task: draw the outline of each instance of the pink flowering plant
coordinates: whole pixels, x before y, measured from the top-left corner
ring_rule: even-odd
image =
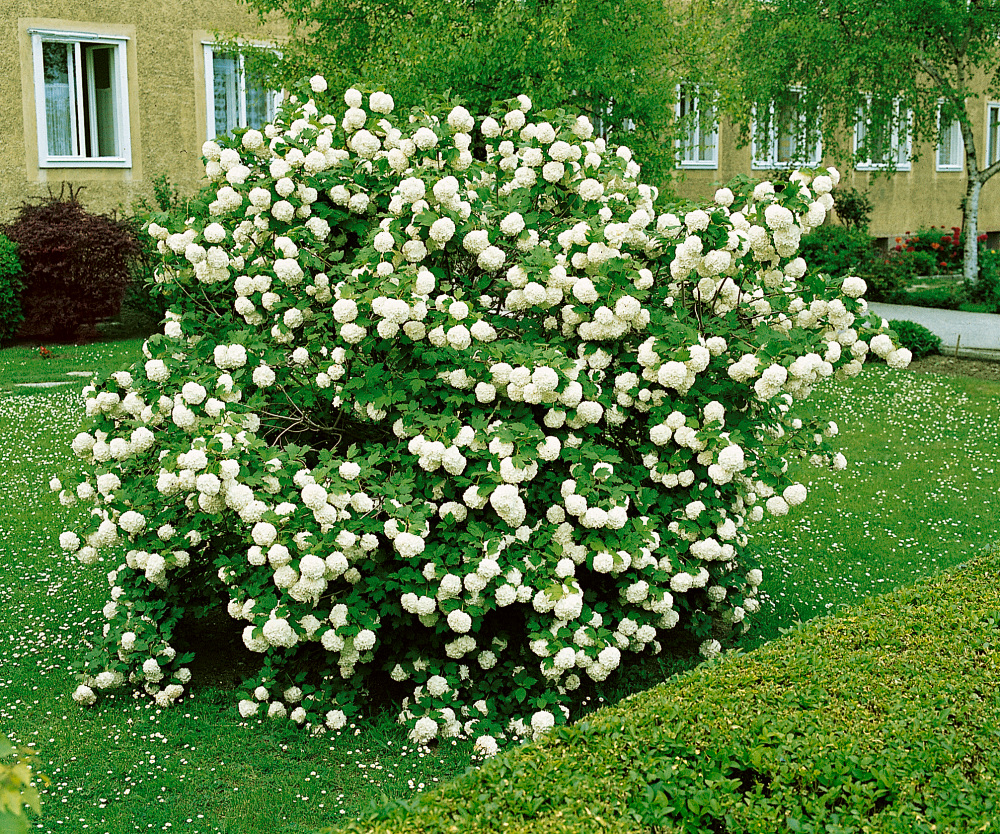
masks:
[[[60,544],[84,565],[110,569],[106,624],[83,663],[76,701],[92,704],[98,691],[132,683],[165,707],[182,695],[190,675],[170,640],[180,619],[223,604],[262,666],[238,698],[241,716],[286,717],[317,732],[339,728],[362,708],[373,686],[406,690],[399,717],[417,742],[465,735],[490,754],[503,739],[537,736],[569,718],[583,681],[603,681],[630,658],[660,650],[663,634],[681,624],[701,638],[706,657],[719,651],[712,623],[745,630],[762,578],[748,541],[752,523],[802,504],[807,490],[785,474],[794,455],[837,468],[846,464],[829,442],[837,428],[809,410],[806,397],[821,379],[856,375],[870,350],[901,367],[909,358],[866,312],[864,281],[812,275],[796,253],[800,235],[824,221],[838,173],[797,174],[785,189],[741,181],[701,207],[661,207],[628,149],[596,139],[589,119],[557,110],[534,114],[526,97],[502,103],[478,123],[462,106],[444,105],[397,116],[388,93],[350,90],[339,100],[318,76],[291,98],[273,125],[204,146],[209,185],[191,217],[148,226],[163,258],[157,280],[170,308],[163,334],[148,339],[142,361],[87,391],[88,428],[72,442],[84,472],[61,498],[93,505],[87,525],[62,535]]]

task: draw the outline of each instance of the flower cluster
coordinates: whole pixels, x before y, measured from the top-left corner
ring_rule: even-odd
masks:
[[[796,256],[799,239],[829,212],[837,172],[800,173],[780,192],[768,182],[721,189],[701,208],[664,208],[629,150],[597,138],[588,119],[553,110],[534,116],[526,96],[506,103],[479,122],[462,107],[395,118],[391,95],[348,90],[340,107],[316,76],[268,127],[204,146],[208,187],[195,215],[148,226],[163,258],[157,282],[171,305],[163,333],[147,341],[142,362],[88,390],[90,427],[72,442],[85,473],[63,497],[92,504],[89,524],[59,539],[85,566],[112,560],[100,658],[87,661],[76,700],[90,704],[97,690],[133,682],[165,705],[178,698],[189,676],[168,637],[195,599],[218,598],[262,663],[238,704],[241,716],[286,717],[317,732],[343,726],[377,679],[406,690],[400,716],[416,741],[464,735],[490,753],[499,739],[539,736],[566,719],[584,683],[604,680],[639,653],[660,651],[666,634],[680,623],[702,638],[706,657],[720,650],[709,634],[714,621],[744,630],[762,579],[748,544],[749,528],[767,513],[783,515],[806,499],[806,490],[785,475],[791,455],[842,467],[829,441],[837,431],[803,404],[815,384],[859,373],[869,348],[897,367],[908,361],[874,318],[865,323],[864,281],[831,285]]]

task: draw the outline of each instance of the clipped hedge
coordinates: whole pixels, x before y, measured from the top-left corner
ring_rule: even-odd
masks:
[[[413,801],[390,803],[344,830],[355,832],[545,832],[771,832],[990,832],[1000,816],[1000,555],[999,549],[952,572],[871,600],[842,614],[812,621],[753,653],[715,661],[570,726],[557,728],[543,741],[509,751],[459,779]]]

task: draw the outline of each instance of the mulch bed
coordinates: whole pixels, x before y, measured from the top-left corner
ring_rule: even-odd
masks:
[[[912,371],[920,373],[934,373],[955,376],[961,376],[1000,382],[1000,362],[972,359],[949,357],[942,355],[933,355],[921,359],[912,361],[909,367]]]

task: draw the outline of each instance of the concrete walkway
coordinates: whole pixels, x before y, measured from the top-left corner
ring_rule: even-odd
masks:
[[[1000,315],[957,311],[902,305],[870,303],[870,309],[887,320],[908,320],[922,325],[942,339],[941,352],[946,355],[1000,361]]]

